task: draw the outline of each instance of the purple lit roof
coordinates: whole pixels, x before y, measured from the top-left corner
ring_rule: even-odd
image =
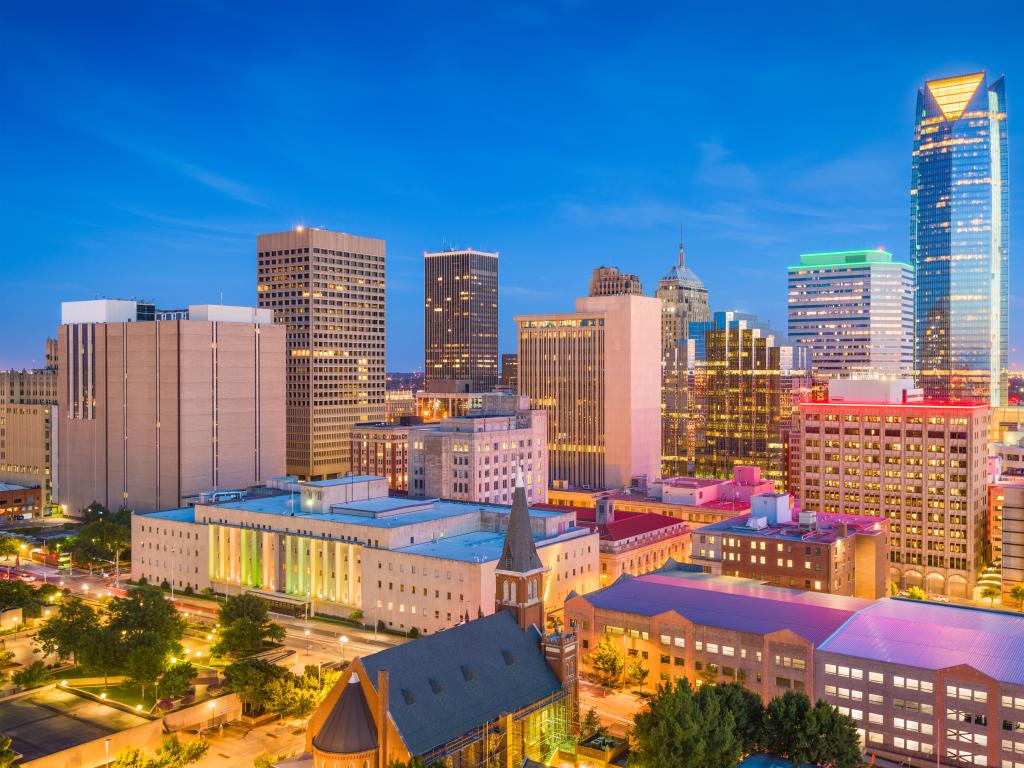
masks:
[[[582,596],[595,607],[647,616],[673,611],[698,624],[763,635],[787,628],[816,645],[825,640],[858,610],[869,605],[869,601],[827,594],[797,591],[762,585],[754,580],[673,570],[664,570],[637,577],[620,579],[607,588]]]
[[[1014,614],[913,600],[883,599],[860,611],[821,646],[821,650],[897,664],[935,670],[965,664],[1001,682],[1024,685],[1024,616]]]

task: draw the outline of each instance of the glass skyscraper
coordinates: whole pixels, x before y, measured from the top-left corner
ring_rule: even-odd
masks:
[[[984,71],[950,78],[929,81],[919,90],[916,109],[911,192],[911,255],[916,271],[915,367],[927,397],[955,400],[973,400],[1005,405],[1007,393],[1008,279],[1008,205],[1009,201],[1005,94],[1003,77],[988,87]]]

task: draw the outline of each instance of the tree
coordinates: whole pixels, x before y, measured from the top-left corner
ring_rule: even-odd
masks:
[[[196,762],[204,756],[208,750],[209,746],[208,742],[201,740],[190,741],[182,743],[176,734],[165,737],[154,758],[148,757],[144,751],[134,747],[129,747],[118,752],[112,763],[112,768],[183,768]]]
[[[107,686],[107,677],[122,667],[126,654],[126,644],[123,636],[108,624],[100,626],[88,639],[80,655],[82,665],[93,671],[101,673],[104,678],[104,686]]]
[[[98,621],[95,611],[78,597],[69,595],[65,597],[56,615],[43,623],[36,637],[37,649],[44,654],[56,653],[60,659],[71,657],[76,663],[78,658],[98,631]]]
[[[811,716],[812,708],[808,697],[800,692],[788,691],[782,696],[771,700],[765,709],[760,742],[765,751],[787,758],[798,765],[809,762],[815,751],[814,744],[817,738],[817,721]]]
[[[140,749],[135,747],[128,747],[117,752],[111,764],[111,768],[149,768],[153,765],[153,761]]]
[[[644,666],[642,658],[638,654],[627,657],[625,668],[625,680],[628,684],[640,686],[642,688],[649,674],[649,670]]]
[[[188,690],[192,681],[197,676],[197,668],[188,661],[175,664],[168,669],[161,677],[157,686],[157,697],[164,699],[170,699],[182,697]]]
[[[8,559],[12,556],[18,555],[20,551],[20,541],[8,535],[0,535],[0,557]]]
[[[721,766],[734,765],[739,755],[739,743],[735,735],[735,722],[731,713],[722,711],[717,699],[713,694],[704,694],[698,699],[686,678],[678,678],[675,683],[660,684],[645,709],[634,716],[634,730],[635,748],[631,749],[628,765],[632,768],[717,768]]]
[[[816,764],[828,764],[836,768],[856,768],[863,765],[862,752],[856,724],[850,717],[842,714],[833,706],[819,699],[815,705],[813,713],[817,728],[819,752],[815,757]]]
[[[13,682],[22,689],[30,689],[39,687],[45,684],[51,680],[52,676],[49,670],[42,661],[35,661],[31,665],[16,673],[12,677]]]
[[[586,737],[604,731],[595,709],[592,706],[587,712],[581,724],[581,736]]]
[[[1016,584],[1010,589],[1010,597],[1018,603],[1018,609],[1024,611],[1024,584]]]
[[[994,604],[994,600],[1000,597],[1001,594],[998,588],[991,586],[987,586],[982,590],[981,595],[982,599],[989,599],[991,608]]]
[[[270,620],[265,601],[255,595],[244,594],[227,598],[219,613],[219,622],[221,626],[217,641],[211,649],[214,654],[241,658],[259,652],[267,641],[280,641],[284,639],[284,628]]]
[[[924,591],[921,587],[917,586],[912,586],[907,589],[907,598],[914,600],[922,600],[922,601],[926,599],[926,595]]]
[[[695,695],[701,718],[702,726],[705,730],[704,739],[704,749],[702,765],[708,768],[716,766],[732,766],[736,764],[742,751],[740,740],[737,735],[734,715],[723,707],[715,686],[705,685]]]
[[[271,681],[291,674],[286,670],[261,659],[243,659],[227,666],[224,671],[229,689],[235,693],[249,714],[259,714],[266,711],[268,699],[268,687]]]
[[[388,763],[388,768],[429,768],[421,756],[414,756],[405,762],[393,760]]]
[[[705,663],[699,675],[703,684],[708,685],[712,684],[717,681],[718,669],[718,665],[713,663]]]
[[[12,749],[12,738],[0,734],[0,768],[13,768],[18,754]]]
[[[115,637],[120,636],[126,645],[133,646],[140,636],[153,645],[161,657],[180,656],[182,651],[180,641],[184,632],[185,622],[171,602],[167,600],[159,589],[151,586],[135,587],[128,597],[113,599],[108,607],[109,620],[107,625]]]
[[[896,597],[899,592],[899,587],[896,581],[890,581],[890,597]]]
[[[146,642],[144,637],[140,637],[129,647],[124,662],[124,669],[129,680],[140,685],[140,697],[145,699],[145,689],[147,685],[155,684],[165,670],[167,660],[158,642]]]
[[[605,636],[600,642],[591,655],[591,665],[593,669],[603,680],[605,684],[612,685],[618,682],[622,675],[625,664],[623,657],[616,644],[610,637]]]
[[[714,693],[718,698],[724,711],[731,712],[734,718],[736,735],[739,740],[743,752],[753,752],[756,748],[761,734],[764,709],[760,697],[737,683],[727,683],[711,686],[704,686],[701,691],[707,690]]]

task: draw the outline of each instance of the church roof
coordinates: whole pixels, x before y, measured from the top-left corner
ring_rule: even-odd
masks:
[[[389,710],[395,725],[411,755],[423,755],[506,713],[517,712],[559,691],[561,684],[546,662],[540,644],[540,634],[534,629],[523,630],[510,611],[501,612],[367,656],[360,661],[375,685],[380,669],[389,671]]]
[[[348,754],[364,752],[377,747],[376,726],[357,675],[353,673],[341,695],[313,740],[313,746],[322,751],[338,754]]]
[[[525,490],[520,471],[514,491],[512,507],[502,553],[497,565],[496,570],[520,573],[526,573],[543,567],[537,551],[532,532]]]

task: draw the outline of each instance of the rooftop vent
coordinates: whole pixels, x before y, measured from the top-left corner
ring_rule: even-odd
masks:
[[[406,704],[411,705],[415,703],[415,698],[411,690],[403,688],[401,692]]]
[[[502,654],[504,661],[507,666],[511,666],[515,663],[515,659],[512,653],[507,650],[503,650]]]
[[[467,666],[464,665],[460,667],[463,677],[465,681],[469,681],[473,680],[475,676],[472,670]]]
[[[439,694],[443,692],[443,687],[440,681],[433,678],[429,678],[429,683],[432,690],[435,694]]]

